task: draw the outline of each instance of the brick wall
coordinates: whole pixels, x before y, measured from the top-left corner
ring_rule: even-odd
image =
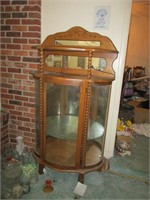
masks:
[[[32,71],[36,70],[39,62],[39,58],[38,51],[32,48],[34,46],[40,44],[41,22],[41,0],[1,0],[1,99],[2,109],[8,111],[9,115],[9,123],[8,127],[9,133],[9,143],[16,144],[16,135],[23,135],[25,144],[32,148],[35,143],[35,111],[34,84],[34,80],[31,74]]]

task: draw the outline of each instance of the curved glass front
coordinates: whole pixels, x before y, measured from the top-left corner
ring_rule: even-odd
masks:
[[[76,148],[77,144],[78,124],[79,102],[79,94],[80,90],[79,86],[72,86],[47,83],[46,86],[46,160],[52,163],[54,163],[63,166],[75,166],[76,160]]]
[[[107,112],[109,87],[108,85],[103,86],[99,84],[92,83],[91,88],[91,92],[90,107],[85,149],[83,150],[84,143],[83,139],[85,132],[80,133],[80,137],[82,141],[78,145],[79,139],[79,116],[80,110],[83,105],[83,102],[87,102],[81,98],[87,98],[82,93],[87,91],[87,87],[81,92],[80,84],[74,85],[55,83],[49,81],[45,81],[44,85],[44,94],[46,95],[45,102],[45,106],[44,110],[46,111],[45,134],[45,152],[44,159],[49,162],[62,166],[72,167],[76,167],[77,161],[78,159],[77,150],[79,146],[85,153],[83,156],[83,151],[80,156],[81,160],[81,165],[90,166],[98,164],[101,160],[103,155],[104,142],[105,136],[106,116]],[[39,154],[39,152],[41,144],[39,134],[39,127],[37,127],[37,150]],[[83,126],[85,126],[85,122],[83,120]],[[39,104],[37,102],[37,109]],[[79,104],[82,102],[82,105]]]
[[[106,127],[106,119],[108,103],[109,87],[108,85],[103,86],[95,83],[93,83],[91,87],[91,99],[90,110],[89,121],[88,138],[86,146],[85,166],[88,166],[93,165],[100,162],[103,155],[104,144]]]

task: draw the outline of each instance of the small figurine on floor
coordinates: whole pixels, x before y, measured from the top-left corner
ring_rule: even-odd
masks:
[[[53,190],[52,181],[49,179],[45,181],[45,185],[43,189],[44,192],[52,192]]]
[[[126,142],[122,140],[117,140],[115,145],[117,153],[121,156],[123,157],[127,155],[127,156],[131,156],[131,146]]]

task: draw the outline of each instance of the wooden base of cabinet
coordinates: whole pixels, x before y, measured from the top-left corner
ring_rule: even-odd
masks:
[[[108,160],[100,155],[101,153],[101,146],[96,140],[92,140],[87,143],[85,161],[85,166],[78,169],[76,166],[76,156],[77,158],[76,151],[76,141],[74,140],[62,140],[52,137],[48,137],[46,140],[46,152],[42,159],[35,151],[34,155],[36,159],[39,164],[39,173],[42,174],[43,172],[44,167],[46,166],[58,171],[72,172],[79,173],[78,181],[82,183],[84,182],[84,175],[87,173],[94,171],[104,171],[109,169],[109,164]]]

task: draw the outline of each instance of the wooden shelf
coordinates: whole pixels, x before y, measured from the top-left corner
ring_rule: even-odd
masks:
[[[46,140],[46,154],[45,159],[49,162],[60,165],[65,166],[75,166],[76,164],[76,140],[64,140],[48,136]],[[97,141],[93,140],[92,140],[87,143],[86,157],[85,166],[90,166],[98,164],[100,162],[101,158],[100,153],[101,155],[101,146]]]

